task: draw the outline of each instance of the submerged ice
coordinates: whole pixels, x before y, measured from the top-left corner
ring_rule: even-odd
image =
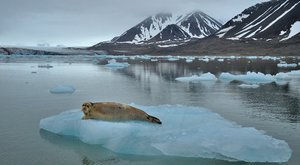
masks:
[[[54,87],[49,90],[51,92],[49,93],[56,94],[62,94],[66,93],[70,94],[75,92],[76,89],[72,86],[70,85],[58,85]]]
[[[130,121],[131,122],[110,122],[91,120],[80,120],[83,115],[79,109],[64,112],[60,114],[40,120],[40,128],[57,134],[74,136],[86,143],[91,144],[99,144],[115,152],[128,154],[149,155],[162,155],[188,157],[192,157],[213,158],[227,160],[237,160],[249,162],[287,162],[291,156],[291,150],[285,141],[275,139],[254,128],[248,127],[243,127],[227,120],[222,117],[203,108],[177,105],[164,105],[160,106],[137,106],[152,115],[159,117],[163,123],[162,125],[156,125],[151,123]]]

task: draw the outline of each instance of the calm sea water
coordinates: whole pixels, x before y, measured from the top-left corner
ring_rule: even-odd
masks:
[[[300,78],[293,78],[288,85],[278,85],[274,83],[266,84],[254,89],[245,89],[237,87],[238,82],[229,83],[220,81],[212,82],[186,83],[175,81],[175,77],[188,76],[209,72],[218,76],[223,72],[228,72],[239,74],[251,71],[273,74],[295,70],[300,70],[299,66],[295,68],[277,68],[279,61],[251,58],[216,60],[208,62],[196,60],[189,63],[182,59],[177,61],[169,61],[163,58],[156,61],[151,61],[147,59],[133,59],[121,58],[117,60],[130,62],[130,66],[122,69],[109,69],[102,65],[107,60],[94,57],[75,56],[77,57],[49,56],[38,57],[32,56],[22,56],[16,57],[0,56],[0,63],[0,164],[82,164],[86,165],[97,164],[214,164],[222,165],[233,164],[255,164],[257,163],[231,162],[211,159],[158,156],[141,156],[118,154],[108,150],[98,145],[88,145],[74,138],[56,135],[39,129],[39,123],[40,119],[71,109],[79,109],[83,101],[113,101],[143,105],[179,104],[183,105],[204,107],[219,114],[225,118],[246,127],[254,127],[277,139],[285,140],[294,152],[289,162],[282,164],[297,165],[300,161]],[[77,90],[72,94],[51,94],[48,89],[61,84],[68,84],[74,86]],[[291,63],[300,63],[300,58],[281,59]],[[271,163],[258,163],[262,165]]]

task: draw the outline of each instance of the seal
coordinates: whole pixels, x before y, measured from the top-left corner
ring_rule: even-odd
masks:
[[[86,102],[82,104],[82,110],[84,114],[85,115],[81,118],[84,120],[88,119],[92,119],[108,121],[125,121],[134,120],[145,121],[158,124],[162,124],[160,120],[157,118],[148,114],[142,110],[129,105],[113,102],[98,102],[94,103],[90,102]]]

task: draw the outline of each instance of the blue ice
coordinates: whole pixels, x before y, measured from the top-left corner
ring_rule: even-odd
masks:
[[[178,105],[144,106],[133,105],[142,109],[148,113],[161,119],[163,125],[152,124],[152,123],[132,121],[126,122],[111,122],[91,120],[81,120],[83,114],[79,109],[67,111],[60,114],[40,120],[40,128],[56,134],[74,136],[85,143],[92,144],[99,144],[106,148],[118,153],[142,155],[162,155],[186,157],[191,157],[212,158],[232,161],[261,162],[285,162],[289,160],[292,152],[289,146],[285,141],[276,139],[267,135],[263,132],[251,127],[243,127],[235,123],[225,119],[219,115],[203,108]]]

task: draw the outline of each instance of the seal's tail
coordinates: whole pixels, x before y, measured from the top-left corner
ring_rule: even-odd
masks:
[[[147,116],[147,120],[154,123],[161,124],[163,123],[158,119],[158,118],[148,115]]]

